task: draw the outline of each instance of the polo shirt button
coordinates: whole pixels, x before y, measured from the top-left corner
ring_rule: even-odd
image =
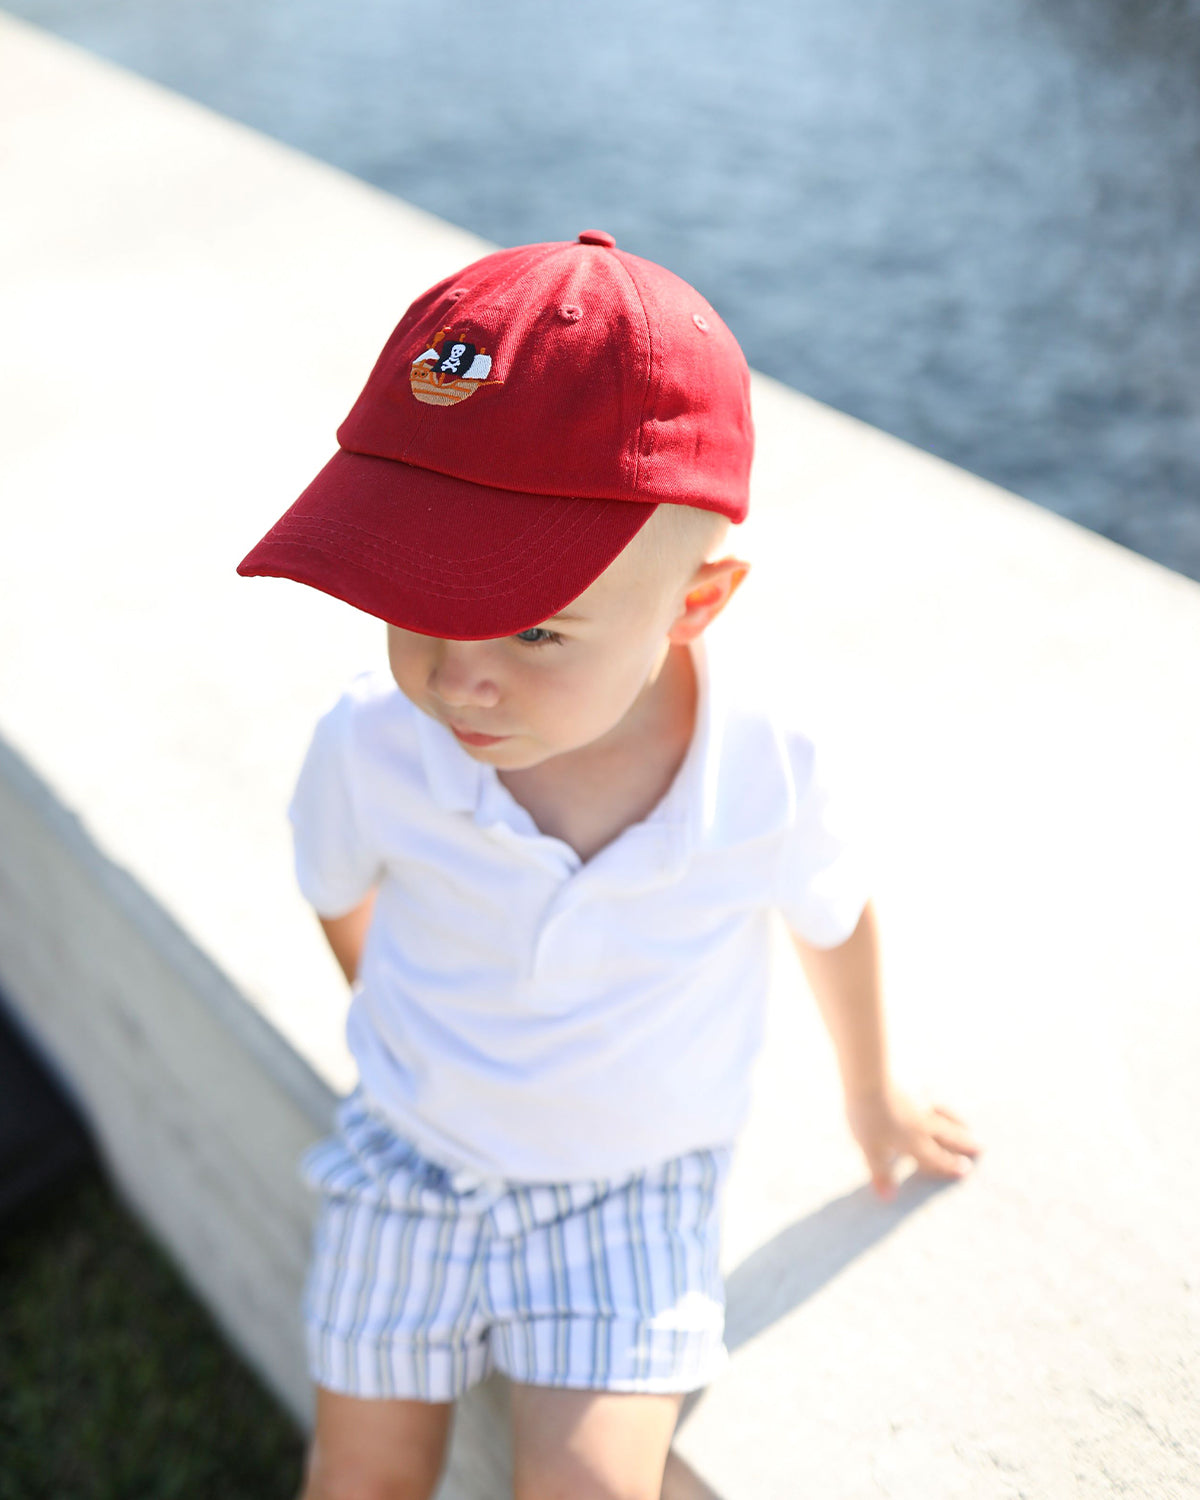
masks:
[[[578,234],[578,242],[584,244],[595,245],[607,248],[615,248],[616,244],[615,239],[612,235],[602,230],[588,229]]]

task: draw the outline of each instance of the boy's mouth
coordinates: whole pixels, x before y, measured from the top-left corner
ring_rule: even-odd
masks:
[[[497,743],[510,736],[497,736],[466,732],[450,723],[448,726],[458,739],[465,744],[480,747]]]

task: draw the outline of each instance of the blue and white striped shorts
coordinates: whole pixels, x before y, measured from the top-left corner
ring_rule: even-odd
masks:
[[[302,1304],[310,1374],[315,1383],[351,1396],[450,1401],[497,1368],[516,1381],[551,1386],[646,1392],[683,1392],[708,1384],[725,1366],[723,1283],[719,1268],[719,1205],[731,1155],[729,1147],[697,1151],[620,1180],[527,1184],[470,1180],[426,1160],[369,1107],[360,1085],[337,1109],[337,1130],[301,1157],[300,1174],[322,1197]]]

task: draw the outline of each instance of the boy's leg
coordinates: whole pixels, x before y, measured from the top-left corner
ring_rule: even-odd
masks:
[[[370,1399],[341,1395],[317,1384],[316,1424],[307,1459],[304,1487],[298,1500],[428,1500],[435,1488],[442,1468],[454,1403],[395,1399]]]
[[[667,1455],[683,1398],[682,1394],[624,1393],[511,1384],[511,1408],[513,1428],[514,1500],[659,1500]]]

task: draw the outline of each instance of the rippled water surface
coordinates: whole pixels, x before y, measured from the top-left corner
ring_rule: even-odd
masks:
[[[573,237],[581,227],[606,227],[625,248],[661,261],[695,283],[725,315],[755,366],[1200,580],[1200,0],[750,0],[442,0],[17,0],[9,9],[503,244]]]

